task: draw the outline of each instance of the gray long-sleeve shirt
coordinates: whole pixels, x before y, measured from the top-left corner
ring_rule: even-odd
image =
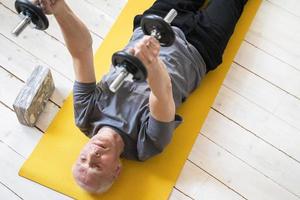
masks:
[[[109,73],[105,75],[99,83],[83,83],[75,82],[73,91],[74,97],[75,123],[89,138],[95,135],[102,126],[109,126],[116,130],[121,136],[125,144],[125,148],[122,156],[128,159],[145,160],[152,156],[161,152],[171,140],[174,129],[181,123],[182,119],[179,115],[175,115],[175,120],[167,123],[158,121],[150,115],[149,102],[150,89],[146,81],[142,82],[134,82],[127,80],[116,93],[110,92],[108,88],[118,74],[119,70],[111,67]],[[176,37],[174,44],[170,47],[161,47],[160,56],[166,66],[171,78],[174,100],[177,108],[198,85],[205,74],[206,68],[203,59],[195,47],[188,43],[182,31],[178,27],[173,27]],[[135,45],[144,35],[141,29],[137,28],[134,32],[132,37],[124,50],[127,50]]]

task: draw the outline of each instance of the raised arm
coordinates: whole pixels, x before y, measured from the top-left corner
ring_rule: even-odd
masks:
[[[96,81],[95,76],[93,58],[92,43],[92,39],[90,34],[86,26],[82,22],[72,11],[69,7],[64,0],[39,0],[42,7],[47,14],[53,14],[55,17],[60,27],[63,34],[66,45],[72,57],[73,61],[75,76],[76,81],[84,83],[90,83]]]
[[[136,56],[143,62],[147,69],[148,73],[148,78],[147,80],[151,90],[149,102],[150,106],[150,113],[156,120],[164,122],[169,122],[174,120],[175,112],[175,105],[173,97],[171,80],[169,75],[163,62],[159,57],[160,45],[157,40],[153,37],[149,36],[144,36],[142,40],[136,45],[133,52],[135,56]]]

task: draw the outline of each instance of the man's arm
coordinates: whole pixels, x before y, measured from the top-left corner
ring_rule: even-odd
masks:
[[[148,73],[148,78],[147,80],[151,90],[149,101],[150,111],[151,115],[157,120],[163,122],[170,122],[174,120],[175,112],[175,105],[173,97],[171,80],[169,75],[163,62],[159,57],[160,44],[154,37],[148,36],[144,36],[142,40],[134,47],[134,51],[132,52],[136,56],[143,62],[147,69]]]
[[[153,70],[148,78],[148,82],[151,89],[149,100],[150,112],[155,119],[159,121],[165,122],[169,122],[174,120],[175,112],[175,105],[173,97],[171,81],[165,66],[161,59],[158,59],[158,62],[155,69],[153,66]]]
[[[60,27],[64,37],[65,42],[70,53],[72,57],[73,61],[75,76],[76,81],[83,83],[90,83],[96,81],[95,76],[93,58],[92,43],[92,39],[90,34],[87,28],[82,22],[72,11],[69,7],[64,0],[40,0],[40,3],[46,14],[53,14],[55,17]]]

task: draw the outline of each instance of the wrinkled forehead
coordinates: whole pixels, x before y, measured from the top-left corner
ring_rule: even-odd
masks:
[[[90,152],[90,151],[94,150],[95,147],[93,146],[93,142],[95,142],[95,139],[88,139],[90,140],[86,142],[82,147],[79,153],[79,155],[80,155],[85,152],[86,153]]]
[[[114,128],[110,126],[104,126],[100,128],[97,132],[97,134],[96,134],[91,138],[98,137],[105,136],[105,135],[118,134],[118,133],[117,129]]]

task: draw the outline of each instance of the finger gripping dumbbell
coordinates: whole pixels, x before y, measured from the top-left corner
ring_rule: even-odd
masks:
[[[141,26],[143,31],[145,35],[150,35],[154,37],[159,41],[161,46],[163,46],[167,47],[172,45],[175,39],[175,34],[171,27],[171,23],[177,15],[177,11],[175,9],[171,9],[165,18],[155,15],[146,15],[142,18],[141,22]]]
[[[112,57],[112,63],[114,67],[119,67],[123,69],[121,71],[115,80],[113,81],[109,87],[110,91],[115,92],[118,90],[125,80],[129,75],[130,73],[133,77],[133,81],[142,81],[146,80],[147,76],[147,71],[145,67],[141,61],[136,57],[124,51],[117,51],[119,52],[114,53]]]
[[[40,30],[44,30],[48,28],[49,24],[49,22],[41,7],[35,4],[28,0],[16,0],[15,3],[15,8],[16,10],[19,14],[21,16],[22,20],[15,28],[12,32],[13,35],[18,36],[30,23],[34,24],[34,28]]]

